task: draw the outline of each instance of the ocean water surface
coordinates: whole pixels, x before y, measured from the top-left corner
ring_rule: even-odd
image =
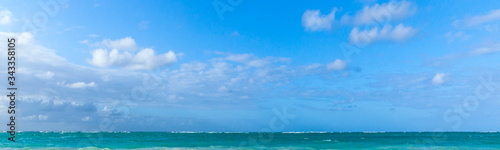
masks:
[[[334,133],[321,132],[311,133],[294,132],[274,133],[260,133],[256,132],[244,133],[212,133],[178,132],[174,133],[170,132],[21,132],[16,134],[16,142],[7,141],[8,133],[1,133],[5,139],[0,141],[0,149],[93,149],[97,150],[104,149],[147,149],[151,150],[160,149],[242,149],[333,149],[500,149],[500,133],[496,132],[390,132],[386,133],[382,132],[368,132]]]

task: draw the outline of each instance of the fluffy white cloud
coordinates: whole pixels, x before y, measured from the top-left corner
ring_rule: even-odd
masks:
[[[351,33],[349,35],[349,39],[351,43],[359,45],[364,45],[372,43],[379,40],[386,40],[399,42],[404,41],[414,36],[418,33],[418,30],[408,26],[404,26],[403,24],[400,24],[394,28],[390,25],[386,25],[380,30],[376,27],[374,27],[370,30],[365,30],[359,31],[361,30],[357,27],[352,29]]]
[[[332,24],[335,20],[335,14],[337,10],[335,7],[330,13],[326,15],[322,15],[320,12],[320,10],[306,10],[302,17],[302,24],[308,32],[309,31],[313,31],[330,30],[332,26]]]
[[[446,81],[447,75],[448,74],[442,73],[438,73],[433,77],[432,82],[433,84],[438,85],[442,84]]]
[[[127,67],[125,67],[133,70],[148,69],[152,69],[172,64],[176,62],[177,62],[176,54],[172,51],[159,55],[156,55],[154,50],[149,48],[146,48],[137,53],[133,60],[133,63]]]
[[[94,43],[94,46],[101,47],[92,51],[92,58],[87,60],[90,64],[95,66],[102,67],[116,67],[123,68],[131,70],[149,70],[161,67],[175,63],[177,61],[177,57],[175,53],[171,51],[161,54],[157,54],[152,48],[148,48],[143,49],[136,53],[134,52],[137,48],[137,43],[136,45],[135,40],[130,37],[126,37],[121,39],[116,40],[112,40],[106,39],[101,42]]]
[[[11,23],[12,19],[12,13],[8,10],[5,9],[5,10],[0,11],[0,25],[6,25]]]
[[[336,59],[335,61],[326,65],[327,69],[330,70],[344,70],[346,67],[347,66],[347,62],[339,59]]]
[[[474,26],[486,23],[495,21],[500,20],[500,9],[495,9],[497,10],[491,10],[488,14],[484,15],[475,16],[468,18],[464,19],[463,22],[464,25],[467,26]],[[454,24],[459,23],[463,21],[457,21],[459,22],[454,22],[456,23]]]
[[[400,24],[393,28],[389,23],[393,21],[402,19],[415,14],[417,7],[414,3],[403,0],[404,1],[392,1],[385,3],[366,6],[361,10],[357,11],[355,15],[351,16],[348,14],[343,15],[339,24],[356,26],[350,31],[349,38],[350,42],[359,46],[369,44],[379,40],[403,41],[415,35],[419,31],[411,27]],[[319,10],[307,10],[302,17],[302,24],[307,31],[313,31],[330,30],[333,24],[337,22],[335,19],[336,8],[334,8],[330,14],[322,15]],[[368,30],[361,30],[359,26],[369,27],[376,24],[386,24],[379,32],[378,27],[372,27]]]
[[[380,4],[376,4],[371,6],[365,6],[362,10],[357,12],[355,16],[344,15],[341,20],[344,24],[364,25],[375,24],[381,24],[389,22],[393,20],[399,20],[414,14],[416,11],[416,7],[413,3],[402,0],[404,1],[397,2],[399,1],[391,1],[387,3]]]
[[[88,60],[89,63],[95,66],[102,67],[119,67],[132,70],[148,70],[157,68],[172,64],[176,62],[177,60],[176,54],[172,51],[163,54],[157,55],[153,49],[147,48],[143,49],[136,54],[132,54],[128,52],[121,52],[115,48],[109,52],[105,49],[97,49],[92,52],[92,59]]]
[[[66,84],[64,80],[63,82],[58,82],[57,85],[71,88],[83,88],[92,87],[96,86],[95,82],[86,83],[84,82],[80,82],[70,83]]]
[[[105,39],[100,42],[95,43],[94,46],[101,47],[105,47],[111,49],[115,49],[127,51],[135,51],[137,48],[138,47],[134,39],[130,37],[126,37],[124,38],[115,40]]]
[[[92,59],[88,61],[91,64],[100,67],[109,67],[115,65],[121,65],[125,63],[123,62],[130,60],[131,56],[132,57],[130,53],[120,53],[117,49],[113,49],[111,52],[107,52],[109,51],[105,49],[97,49],[92,52]]]

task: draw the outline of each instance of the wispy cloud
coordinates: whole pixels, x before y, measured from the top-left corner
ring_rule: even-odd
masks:
[[[48,118],[48,116],[39,114],[40,115],[33,115],[25,117],[22,117],[23,120],[47,120]]]
[[[445,34],[445,37],[449,43],[456,41],[463,41],[468,40],[471,36],[472,35],[467,34],[466,33],[462,31],[457,31],[459,32],[449,32]]]
[[[361,30],[357,27],[353,29],[349,35],[349,39],[351,43],[359,45],[364,45],[372,43],[376,41],[383,40],[393,41],[398,42],[404,41],[414,36],[418,33],[418,30],[408,26],[404,26],[403,24],[399,24],[399,25],[393,28],[391,25],[386,25],[381,29],[380,30],[376,27],[371,28],[373,29],[367,30]]]
[[[463,59],[475,57],[485,55],[492,54],[500,51],[500,44],[496,43],[488,43],[490,44],[485,44],[481,46],[479,46],[468,51],[463,52],[459,52],[448,54],[444,56],[435,58],[427,62],[427,65],[434,66],[439,66],[458,59]]]
[[[468,17],[462,20],[458,20],[453,24],[462,24],[466,26],[467,27],[475,26],[479,25],[496,21],[500,20],[500,9],[495,9],[497,10],[492,10],[486,14]]]
[[[383,24],[387,23],[391,21],[399,20],[415,14],[417,9],[416,5],[410,2],[402,0],[404,1],[391,1],[387,3],[377,4],[370,6],[366,6],[361,10],[359,11],[353,16],[346,14],[342,17],[341,22],[345,24],[351,24],[359,26],[360,25],[366,25]]]
[[[141,21],[138,26],[140,30],[144,30],[149,29],[149,21],[144,21],[146,20],[142,21]]]
[[[79,41],[79,43],[86,44],[90,43],[89,42],[88,40],[81,40],[83,41]]]
[[[61,81],[63,82],[58,82],[57,85],[70,88],[83,88],[92,87],[96,86],[95,82],[86,83],[84,82],[67,83],[65,81]]]

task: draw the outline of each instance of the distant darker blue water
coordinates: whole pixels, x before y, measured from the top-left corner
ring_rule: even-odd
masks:
[[[424,132],[420,133],[416,132],[405,133],[401,132],[381,133],[181,133],[159,132],[94,132],[90,133],[78,132],[22,132],[17,134],[15,144],[6,139],[9,137],[7,133],[0,133],[4,139],[0,143],[0,149],[152,149],[259,149],[500,149],[500,133],[464,132]]]

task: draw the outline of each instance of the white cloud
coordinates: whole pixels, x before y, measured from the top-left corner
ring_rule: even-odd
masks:
[[[131,56],[132,57],[130,53],[120,53],[117,49],[113,49],[111,52],[107,52],[109,51],[105,49],[97,49],[92,52],[92,59],[88,61],[91,64],[95,66],[102,67],[109,67],[115,65],[119,65],[121,66],[126,61],[130,60]]]
[[[0,25],[6,25],[11,23],[12,19],[12,13],[8,10],[5,9],[5,10],[0,11]]]
[[[243,63],[247,65],[249,67],[261,67],[274,63],[287,63],[291,62],[291,59],[289,58],[277,57],[268,57],[261,59],[260,60],[257,56],[250,54],[230,54],[224,59],[234,62]]]
[[[86,83],[84,82],[80,82],[70,83],[66,84],[64,80],[63,82],[58,82],[57,85],[65,87],[74,88],[83,88],[92,87],[96,86],[95,82]]]
[[[498,31],[498,24],[492,24],[494,25],[489,24],[484,27],[486,31],[490,32],[494,32]]]
[[[49,71],[46,72],[40,73],[39,73],[35,75],[37,77],[41,79],[45,79],[46,80],[51,79],[54,75],[54,73]]]
[[[255,56],[248,54],[233,54],[226,57],[226,59],[230,61],[241,62],[245,62],[250,60],[251,59],[255,58]]]
[[[468,18],[464,19],[463,21],[465,25],[471,27],[469,26],[474,26],[486,23],[495,21],[500,20],[500,9],[495,9],[497,10],[492,10],[487,14],[485,15],[475,16]]]
[[[88,40],[81,40],[83,41],[79,41],[79,43],[86,44],[88,43]]]
[[[218,90],[220,92],[225,92],[229,90],[225,87],[225,86],[221,86]]]
[[[347,65],[346,61],[340,60],[341,59],[336,59],[335,61],[326,65],[327,69],[330,70],[343,70],[345,69]]]
[[[25,117],[22,117],[23,120],[47,120],[48,118],[49,117],[45,115],[41,115],[42,114],[38,115],[33,115]]]
[[[95,43],[94,46],[101,47],[105,47],[111,49],[115,49],[127,51],[134,51],[137,49],[137,45],[135,41],[135,40],[130,37],[126,37],[124,38],[115,40],[105,39],[100,42]]]
[[[500,44],[496,43],[492,43],[490,44],[486,44],[484,45],[471,50],[466,53],[458,54],[454,56],[456,57],[467,57],[478,56],[492,53],[500,51]]]
[[[39,115],[38,118],[40,120],[47,120],[48,118],[48,116],[44,115]]]
[[[452,42],[455,41],[463,41],[468,40],[471,36],[461,31],[457,32],[448,32],[445,36],[450,44]]]
[[[167,52],[163,54],[157,54],[154,50],[150,48],[145,48],[136,53],[132,52],[137,49],[137,45],[135,42],[135,40],[130,37],[126,37],[121,39],[116,40],[112,40],[106,39],[101,42],[94,43],[94,47],[95,46],[104,48],[99,48],[92,51],[92,58],[87,61],[92,65],[100,67],[118,67],[127,69],[132,70],[149,70],[161,67],[175,63],[177,60],[177,55],[172,51]]]
[[[310,65],[305,65],[304,68],[306,70],[312,70],[317,69],[323,66],[323,65],[318,63],[314,63]]]
[[[329,14],[325,15],[321,15],[320,10],[306,10],[302,17],[302,26],[304,26],[307,31],[313,31],[330,30],[332,26],[332,24],[335,20],[335,14],[337,10],[335,7]]]
[[[386,40],[399,42],[404,41],[414,36],[418,33],[418,30],[408,26],[409,27],[402,25],[404,24],[400,24],[394,28],[393,29],[391,25],[386,25],[380,30],[379,31],[377,27],[374,27],[370,30],[365,30],[359,31],[361,30],[357,27],[352,29],[352,30],[349,36],[349,39],[351,43],[359,45],[364,45],[372,43],[379,40]]]
[[[36,115],[32,115],[30,116],[22,117],[23,120],[34,120],[37,116]]]
[[[99,35],[95,34],[91,34],[87,36],[91,37],[96,38],[94,37],[99,37]]]
[[[475,56],[487,54],[495,52],[500,51],[500,48],[497,46],[500,46],[500,44],[496,44],[498,45],[494,47],[480,47],[470,51],[468,54],[471,56]]]
[[[439,66],[458,59],[462,59],[476,57],[484,55],[492,54],[500,51],[500,43],[499,45],[497,41],[492,43],[488,43],[474,48],[468,51],[463,52],[451,53],[444,56],[435,58],[426,63],[429,65],[434,66]]]
[[[153,49],[147,48],[143,49],[136,54],[135,55],[128,52],[121,52],[115,48],[109,52],[105,49],[97,49],[92,52],[92,59],[88,60],[89,63],[95,66],[102,67],[119,67],[132,70],[148,70],[157,68],[172,64],[177,61],[176,54],[172,51],[167,52],[163,54],[157,55]]]
[[[438,85],[442,84],[446,81],[447,75],[447,74],[442,73],[438,73],[433,77],[432,82],[433,84]]]
[[[344,24],[362,25],[375,24],[383,24],[389,22],[393,20],[399,20],[414,14],[416,11],[416,6],[412,3],[403,0],[399,2],[395,1],[391,1],[387,3],[380,4],[376,4],[371,6],[365,6],[362,10],[357,12],[355,16],[344,15],[341,20]]]

